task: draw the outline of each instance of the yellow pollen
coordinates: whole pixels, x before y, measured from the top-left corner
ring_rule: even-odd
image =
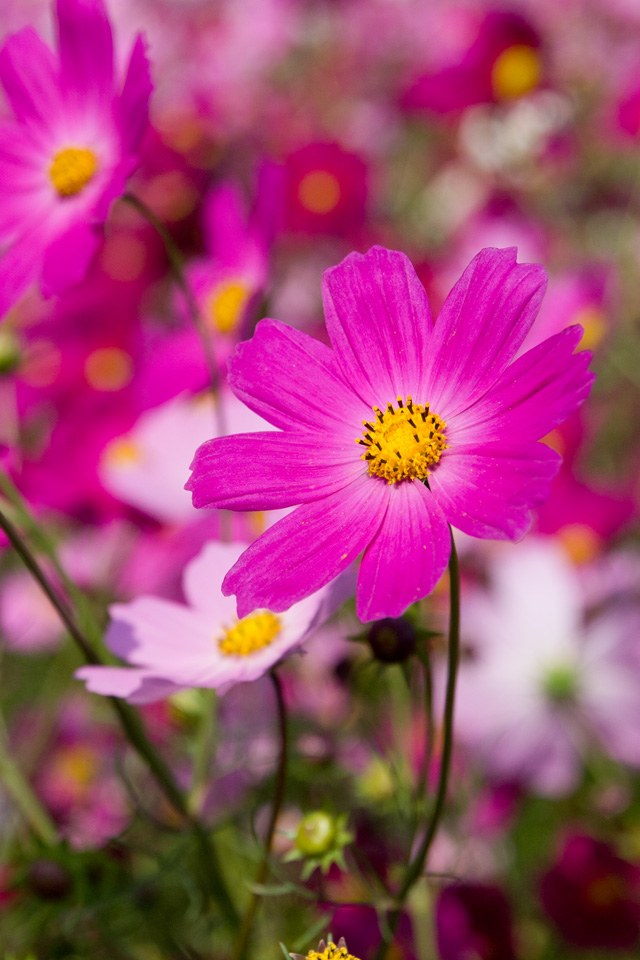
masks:
[[[330,940],[326,945],[322,940],[318,946],[318,950],[310,950],[306,957],[306,960],[356,960],[358,959],[349,953],[345,940],[342,937],[337,945]]]
[[[377,407],[373,408],[375,415],[373,422],[364,422],[363,438],[357,438],[356,442],[368,448],[361,458],[368,462],[369,472],[372,476],[378,476],[392,483],[408,479],[424,480],[431,472],[429,468],[438,463],[442,450],[447,448],[445,431],[446,424],[437,415],[430,413],[429,406],[415,405],[409,395],[404,403],[401,397],[397,397],[397,409],[389,402],[384,413]]]
[[[108,392],[116,392],[125,387],[131,382],[133,375],[133,364],[131,356],[122,349],[114,347],[107,347],[94,350],[87,358],[84,372],[88,384],[96,390]]]
[[[217,641],[220,652],[226,655],[237,656],[247,656],[271,644],[280,633],[282,628],[280,618],[269,611],[262,611],[243,618],[232,627],[225,630],[224,635]]]
[[[80,192],[92,179],[97,169],[97,159],[92,150],[84,148],[70,147],[57,152],[54,157],[49,172],[50,178],[59,195],[65,197],[72,196]]]
[[[220,332],[225,333],[232,331],[237,324],[248,297],[248,292],[246,286],[235,280],[222,283],[216,287],[209,299],[208,306],[208,314],[211,322]]]
[[[493,65],[491,73],[491,82],[495,96],[500,99],[512,99],[525,95],[538,86],[540,81],[541,69],[540,56],[532,46],[521,44],[516,44],[504,50],[497,58]]]
[[[301,180],[298,187],[298,197],[302,205],[310,212],[316,214],[327,214],[334,210],[338,204],[341,196],[340,184],[335,176],[326,170],[317,170],[307,173]]]

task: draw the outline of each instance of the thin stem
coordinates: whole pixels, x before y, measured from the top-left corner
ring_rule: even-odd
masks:
[[[126,737],[131,745],[145,763],[167,799],[184,820],[193,835],[201,854],[201,861],[209,892],[217,899],[230,926],[237,927],[238,921],[236,910],[228,892],[211,839],[198,819],[190,813],[184,797],[176,783],[170,769],[148,739],[138,713],[127,703],[118,698],[110,697],[110,701],[119,719]],[[102,665],[102,660],[77,625],[71,612],[48,580],[37,560],[5,514],[0,509],[0,526],[29,571],[50,601],[70,635],[80,649],[87,663],[94,665]]]
[[[425,649],[419,656],[423,669],[424,699],[425,727],[425,737],[424,752],[416,783],[416,806],[419,812],[421,810],[427,787],[429,772],[433,753],[434,739],[433,694],[432,674],[429,649]]]
[[[183,258],[181,253],[162,220],[138,197],[130,193],[125,193],[121,199],[135,209],[156,231],[163,243],[175,279],[185,299],[189,315],[200,337],[213,393],[217,395],[216,406],[217,436],[223,436],[227,434],[225,413],[220,396],[221,377],[212,341],[203,323],[197,302],[185,275]]]
[[[10,753],[3,721],[0,725],[0,780],[8,793],[12,798],[26,820],[34,831],[47,846],[54,846],[61,842],[55,825]]]
[[[273,805],[264,845],[264,852],[255,874],[254,885],[259,886],[263,884],[268,872],[269,859],[276,825],[282,805],[284,797],[289,751],[288,745],[287,712],[282,687],[276,671],[272,670],[270,674],[276,696],[280,744],[280,753],[275,782]],[[260,902],[260,895],[252,890],[250,902],[244,917],[233,954],[233,960],[244,960],[251,930]]]
[[[453,723],[456,679],[459,657],[460,600],[460,582],[458,558],[452,531],[451,532],[451,551],[449,563],[450,603],[448,645],[448,667],[443,724],[443,739],[439,778],[434,806],[424,838],[414,858],[409,862],[403,882],[397,898],[397,906],[389,918],[387,938],[383,936],[375,960],[382,960],[392,940],[401,915],[404,903],[410,891],[423,872],[428,853],[438,830],[445,806],[451,762],[453,742]]]
[[[215,748],[217,697],[215,690],[206,690],[202,692],[202,713],[199,719],[194,755],[192,783],[188,800],[190,809],[195,813],[199,811],[209,776]]]

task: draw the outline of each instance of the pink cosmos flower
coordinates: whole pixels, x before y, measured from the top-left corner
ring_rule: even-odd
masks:
[[[112,652],[131,663],[132,667],[88,666],[76,670],[75,677],[86,680],[89,691],[123,697],[134,703],[154,702],[187,687],[210,687],[222,694],[236,684],[257,679],[304,639],[333,609],[324,592],[298,603],[281,616],[264,609],[255,610],[238,621],[233,602],[221,595],[220,586],[224,572],[244,548],[238,544],[210,543],[185,569],[183,584],[187,605],[153,597],[141,597],[128,604],[115,604],[110,609],[112,620],[105,640]]]
[[[6,251],[0,263],[0,315],[4,314],[36,279],[45,295],[56,293],[83,278],[99,243],[98,227],[105,221],[111,202],[123,193],[127,179],[137,164],[137,152],[146,127],[151,84],[142,38],[136,37],[121,92],[117,93],[111,29],[102,0],[57,0],[58,54],[54,54],[32,28],[27,27],[9,38],[0,52],[0,79],[16,119],[2,124],[0,158],[0,242]]]
[[[261,320],[253,339],[239,346],[229,362],[231,388],[247,405],[281,430],[212,439],[197,450],[188,486],[196,506],[250,510],[302,505],[278,522],[249,547],[224,579],[223,593],[237,593],[239,617],[260,606],[281,612],[326,584],[364,551],[357,586],[357,614],[362,621],[396,616],[432,590],[447,564],[450,550],[449,524],[480,538],[519,539],[530,526],[530,509],[545,499],[561,459],[539,440],[587,397],[593,377],[587,370],[589,354],[572,355],[583,331],[576,325],[513,360],[535,318],[546,286],[543,267],[516,263],[516,248],[481,250],[452,290],[434,325],[425,292],[405,254],[374,247],[366,255],[352,254],[324,275],[323,292],[330,347],[273,319]]]

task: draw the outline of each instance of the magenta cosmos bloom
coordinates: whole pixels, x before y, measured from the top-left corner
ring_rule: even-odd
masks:
[[[229,362],[229,383],[238,397],[281,431],[211,439],[197,450],[188,485],[195,505],[252,511],[302,504],[267,531],[245,551],[224,579],[223,593],[237,595],[239,617],[260,606],[281,612],[326,584],[364,551],[357,586],[357,614],[362,621],[396,616],[432,590],[446,566],[450,551],[449,523],[474,537],[516,540],[530,527],[530,509],[545,499],[561,458],[538,440],[568,416],[588,394],[593,377],[587,370],[589,353],[572,354],[583,333],[579,325],[567,329],[513,360],[535,319],[547,280],[542,266],[516,263],[516,249],[482,249],[455,285],[434,325],[426,294],[407,256],[375,246],[366,255],[352,254],[324,275],[323,294],[330,347],[273,319],[261,320],[251,341],[241,344]]]
[[[105,221],[110,203],[124,191],[126,181],[138,162],[137,152],[146,127],[151,83],[142,38],[136,37],[121,93],[116,87],[112,33],[102,0],[57,0],[58,52],[57,57],[29,26],[9,38],[0,52],[0,79],[16,120],[2,123],[0,130],[0,244],[6,251],[0,262],[0,316],[4,314],[32,283],[39,280],[43,294],[51,295],[82,279],[98,246],[100,225]]]

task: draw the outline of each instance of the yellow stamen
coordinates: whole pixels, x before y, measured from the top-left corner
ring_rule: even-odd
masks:
[[[85,365],[85,377],[89,385],[96,390],[110,392],[120,391],[131,382],[134,373],[132,359],[130,355],[120,348],[112,347],[95,349],[87,358]]]
[[[248,299],[248,292],[246,286],[235,280],[222,283],[216,287],[209,299],[208,306],[208,315],[213,325],[222,333],[227,333],[233,330],[236,326]]]
[[[541,64],[538,52],[532,46],[521,44],[516,44],[504,50],[497,58],[493,65],[491,75],[492,88],[496,97],[500,99],[512,99],[525,95],[538,86],[541,74]]]
[[[50,179],[60,196],[72,196],[80,192],[92,179],[97,169],[97,159],[92,150],[85,148],[69,147],[57,152],[54,157],[49,171]]]
[[[224,634],[218,641],[220,652],[226,655],[241,656],[247,656],[271,644],[280,633],[282,628],[280,618],[269,611],[264,611],[245,617],[232,627],[226,630]]]
[[[358,959],[349,953],[345,940],[342,937],[337,945],[330,940],[326,945],[322,940],[318,946],[318,950],[310,950],[306,957],[306,960],[356,960]]]
[[[375,419],[371,422],[364,421],[364,436],[355,441],[368,449],[361,457],[368,462],[370,474],[385,479],[391,484],[405,479],[425,479],[431,472],[429,468],[438,463],[442,450],[448,447],[444,431],[446,424],[436,415],[430,413],[429,406],[415,405],[409,395],[404,403],[401,397],[397,397],[397,409],[389,402],[384,413],[374,406]]]
[[[334,210],[338,204],[341,196],[341,190],[339,182],[335,176],[326,170],[316,170],[308,173],[303,177],[298,186],[298,196],[301,203],[309,212],[317,214],[326,214]]]
[[[144,458],[138,445],[126,437],[113,440],[107,447],[104,456],[106,462],[109,466],[118,467],[128,467],[141,464]]]

